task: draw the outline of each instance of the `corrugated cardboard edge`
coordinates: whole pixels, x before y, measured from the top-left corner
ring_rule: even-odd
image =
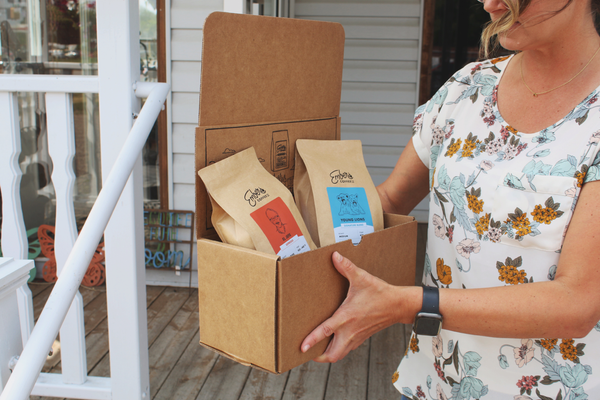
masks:
[[[200,333],[201,342],[210,346],[223,349],[227,346],[227,351],[240,360],[250,360],[266,369],[276,371],[276,343],[274,339],[277,327],[276,311],[277,307],[277,271],[276,266],[277,256],[218,242],[201,239],[198,243],[198,290]],[[243,337],[248,340],[238,340]]]
[[[417,221],[412,217],[384,213],[385,229],[364,236],[362,243],[354,247],[350,240],[334,244],[306,253],[283,260],[279,262],[278,293],[284,293],[278,297],[278,372],[282,373],[318,356],[323,353],[330,339],[324,340],[306,353],[300,352],[300,345],[305,336],[326,319],[330,317],[344,300],[347,294],[348,281],[338,273],[332,263],[331,256],[334,251],[339,252],[370,273],[394,285],[413,286],[415,278]],[[386,241],[397,240],[401,241],[390,251],[385,254],[384,242]],[[301,282],[305,286],[296,285],[295,282]],[[309,298],[314,300],[308,303]]]
[[[222,351],[209,345],[204,343],[200,339],[200,345],[220,355],[232,360],[245,366],[251,367],[259,370],[277,375],[280,375],[280,373],[276,371],[272,371],[251,363],[241,358],[235,357],[237,356]]]

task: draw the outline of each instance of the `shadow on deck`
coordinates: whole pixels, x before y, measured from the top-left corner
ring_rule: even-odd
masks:
[[[403,354],[410,336],[411,325],[398,324],[376,334],[340,362],[333,364],[321,364],[310,362],[281,375],[274,375],[238,364],[199,345],[198,298],[196,289],[147,286],[148,331],[151,399],[166,400],[220,399],[224,400],[275,399],[389,400],[400,399],[400,395],[391,384],[391,377]],[[92,376],[109,376],[108,332],[106,313],[106,295],[104,287],[92,288],[81,287],[84,305],[88,374]],[[30,283],[34,299],[34,319],[38,317],[54,285],[45,283]],[[419,223],[417,267],[417,275],[420,282],[425,247],[426,225]],[[56,350],[47,360],[43,372],[61,372],[59,342]],[[31,397],[36,400],[47,398]]]

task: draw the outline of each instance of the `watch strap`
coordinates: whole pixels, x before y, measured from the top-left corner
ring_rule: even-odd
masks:
[[[434,314],[440,314],[439,309],[439,291],[438,287],[423,286],[423,297],[421,313],[422,312]]]

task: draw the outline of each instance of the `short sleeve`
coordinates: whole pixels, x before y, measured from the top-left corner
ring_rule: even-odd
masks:
[[[584,179],[583,182],[584,183],[592,182],[600,180],[600,145],[596,141],[594,152],[595,152],[590,158],[591,162]],[[593,143],[597,140],[600,140],[600,130],[598,133],[594,133],[589,143]]]
[[[431,164],[431,147],[433,135],[431,126],[434,124],[448,93],[448,89],[445,84],[428,102],[417,108],[413,122],[413,135],[412,139],[414,148],[424,165],[430,168]]]
[[[430,146],[425,143],[422,136],[423,132],[423,124],[424,112],[429,102],[422,106],[421,106],[416,110],[415,115],[413,122],[413,135],[412,139],[414,148],[416,150],[417,154],[425,166],[429,167],[430,163]]]

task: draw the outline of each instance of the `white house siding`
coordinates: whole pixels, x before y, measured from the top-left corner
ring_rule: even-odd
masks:
[[[168,78],[172,88],[169,113],[172,159],[169,172],[172,186],[170,204],[170,208],[180,210],[195,210],[194,139],[194,131],[198,121],[200,79],[202,44],[202,30],[205,20],[210,13],[223,10],[223,0],[171,0],[166,24],[167,34],[167,51],[170,56],[169,74]],[[186,272],[178,276],[171,271],[165,271],[149,269],[147,273],[147,283],[152,284],[187,286],[189,282],[189,276]],[[191,281],[193,286],[197,286],[197,275],[194,271]],[[178,246],[178,250],[184,250],[187,256],[189,246]],[[194,245],[193,270],[197,269]]]
[[[294,18],[339,22],[344,26],[346,37],[341,105],[342,139],[358,139],[362,141],[365,160],[375,183],[382,183],[391,172],[402,150],[411,137],[413,116],[418,100],[418,82],[420,65],[422,0],[294,0]],[[427,221],[427,205],[424,200],[413,213],[419,221]]]

